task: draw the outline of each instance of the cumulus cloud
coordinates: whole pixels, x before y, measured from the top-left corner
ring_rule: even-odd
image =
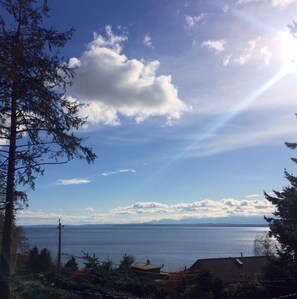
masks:
[[[147,33],[144,37],[143,42],[144,45],[150,48],[152,48],[152,39]]]
[[[127,206],[117,208],[112,210],[111,213],[116,214],[127,214],[131,215],[136,214],[142,214],[147,213],[152,214],[158,214],[162,213],[163,214],[168,212],[169,210],[169,206],[165,204],[154,202],[137,202],[137,203]]]
[[[108,172],[105,172],[100,175],[105,176],[107,176],[119,174],[128,173],[134,173],[137,171],[133,169],[120,169],[120,170]]]
[[[111,211],[112,214],[124,214],[128,215],[145,214],[166,214],[166,218],[171,219],[180,219],[189,217],[194,218],[216,217],[239,216],[253,216],[267,214],[271,213],[273,210],[273,206],[266,200],[237,200],[232,198],[229,198],[216,201],[210,199],[206,199],[190,203],[184,203],[184,202],[171,205],[164,204],[156,202],[138,202],[134,204],[117,208]]]
[[[87,213],[90,215],[73,215],[65,214],[61,212],[57,213],[49,213],[42,211],[34,211],[22,210],[17,212],[17,221],[19,225],[32,224],[53,224],[57,223],[58,219],[63,219],[63,223],[68,224],[117,223],[139,223],[148,221],[165,219],[180,220],[189,218],[194,219],[223,217],[234,216],[258,216],[269,215],[274,211],[274,207],[266,200],[243,199],[239,200],[232,198],[227,198],[218,201],[207,199],[191,202],[182,202],[174,204],[167,204],[156,202],[139,202],[129,205],[115,208],[106,213],[99,214],[91,213]],[[85,211],[93,212],[95,210],[91,207],[87,207]]]
[[[59,185],[73,185],[86,184],[91,182],[91,180],[87,178],[82,179],[80,178],[73,178],[71,179],[59,179],[56,184]]]
[[[187,29],[188,28],[192,28],[192,27],[197,25],[200,22],[206,19],[208,15],[207,13],[202,13],[196,16],[193,16],[185,15],[185,20]]]
[[[202,42],[201,46],[203,47],[207,47],[208,49],[213,50],[216,52],[221,52],[225,50],[224,46],[226,43],[227,42],[223,39],[219,40],[210,40]]]
[[[156,72],[160,64],[158,60],[147,62],[143,60],[129,59],[122,52],[122,43],[127,40],[127,36],[114,34],[110,26],[106,26],[106,37],[94,33],[94,38],[80,58],[75,57],[69,60],[69,65],[77,68],[76,74],[70,91],[72,96],[89,105],[86,109],[82,111],[83,115],[88,116],[89,123],[101,123],[105,125],[120,125],[120,115],[135,119],[138,124],[149,117],[160,116],[165,116],[168,124],[171,124],[172,120],[180,118],[182,114],[190,109],[178,96],[178,89],[172,84],[170,75],[164,75],[156,76]]]

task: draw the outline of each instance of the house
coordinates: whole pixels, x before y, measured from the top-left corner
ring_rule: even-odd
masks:
[[[220,258],[206,259],[201,259],[196,261],[189,269],[191,273],[199,272],[203,270],[209,271],[211,273],[216,277],[220,279],[225,283],[230,283],[244,281],[255,277],[260,278],[264,276],[265,268],[268,264],[270,258],[266,256],[256,256],[244,257],[239,257]]]
[[[162,269],[164,265],[152,265],[148,259],[147,263],[143,263],[139,262],[137,263],[133,263],[130,267],[131,270],[140,275],[148,277],[155,279],[160,279],[164,278],[165,273],[161,273],[161,267]]]

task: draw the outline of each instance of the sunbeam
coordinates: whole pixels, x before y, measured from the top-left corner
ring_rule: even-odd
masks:
[[[183,159],[187,157],[188,153],[194,149],[198,148],[200,143],[211,136],[222,128],[238,115],[253,102],[288,74],[290,71],[286,66],[284,68],[253,92],[226,114],[218,119],[210,125],[206,131],[193,141],[192,141],[186,146],[184,146],[182,150],[161,167],[156,172],[140,185],[133,190],[131,190],[131,194],[154,181],[164,175],[164,173],[169,171],[169,169],[173,167]]]
[[[176,160],[182,159],[186,156],[189,151],[196,147],[199,143],[207,138],[222,128],[239,114],[248,106],[279,81],[289,73],[288,67],[285,67],[265,83],[256,90],[250,94],[247,98],[242,101],[224,116],[220,118],[210,126],[210,128],[194,141],[190,144],[173,159],[169,164]]]

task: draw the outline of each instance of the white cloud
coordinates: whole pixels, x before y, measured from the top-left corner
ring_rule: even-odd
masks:
[[[133,169],[120,169],[120,170],[109,172],[105,172],[100,175],[104,176],[108,176],[117,174],[130,173],[134,173],[137,171]]]
[[[240,65],[244,65],[251,59],[251,55],[249,54],[245,54],[243,55],[242,55],[235,59],[234,62]]]
[[[120,120],[118,117],[117,113],[117,109],[116,109],[105,104],[100,102],[96,102],[94,101],[89,103],[87,104],[89,105],[84,106],[80,111],[82,117],[87,117],[88,123],[85,125],[88,126],[88,124],[101,124],[112,126],[119,126],[120,124]]]
[[[133,118],[139,123],[150,117],[159,116],[166,116],[168,124],[171,124],[172,120],[180,118],[182,114],[190,109],[178,96],[177,88],[172,84],[170,75],[164,75],[156,76],[156,72],[160,64],[159,61],[144,62],[143,60],[129,59],[122,53],[122,44],[128,37],[123,35],[118,36],[113,33],[110,26],[106,26],[106,38],[100,35],[95,34],[93,41],[89,44],[87,49],[80,58],[72,58],[69,63],[72,66],[78,66],[71,91],[74,98],[79,98],[82,102],[90,104],[82,113],[89,116],[89,123],[101,123],[105,125],[120,125],[120,115]]]
[[[238,57],[234,59],[234,62],[238,64],[243,65],[247,63],[247,62],[253,58],[253,55],[255,50],[257,46],[257,44],[260,39],[259,36],[258,38],[251,40],[248,43],[248,47],[247,47],[244,49],[242,54]]]
[[[283,8],[288,6],[292,4],[297,2],[296,0],[265,0],[267,1],[259,0],[237,0],[236,3],[236,5],[245,5],[251,3],[261,3],[266,2],[270,4],[275,7],[278,7]]]
[[[21,210],[17,212],[17,222],[19,225],[42,224],[56,224],[59,218],[65,224],[74,224],[117,223],[138,223],[155,220],[168,219],[178,220],[190,218],[193,219],[224,217],[233,216],[258,216],[269,215],[274,211],[274,207],[266,200],[256,200],[246,199],[240,200],[228,198],[217,201],[208,199],[192,202],[182,202],[174,204],[167,204],[156,202],[138,202],[130,205],[115,208],[106,213],[85,215],[71,215],[60,212],[58,213],[49,213],[42,211],[37,211]],[[90,207],[85,210],[93,213],[94,209]]]
[[[252,216],[268,214],[273,211],[273,206],[266,200],[237,200],[232,198],[229,198],[216,201],[210,199],[206,199],[190,203],[183,202],[171,205],[155,202],[140,202],[127,206],[120,207],[112,210],[111,213],[113,214],[126,215],[153,214],[157,215],[162,214],[161,218],[166,216],[166,219],[180,219],[189,217],[192,218],[208,218],[217,217],[238,216]]]
[[[231,61],[232,55],[229,55],[225,56],[225,57],[223,61],[223,65],[225,66],[229,65],[230,61]]]
[[[248,42],[248,46],[243,49],[236,50],[240,53],[238,54],[226,55],[223,61],[223,65],[226,66],[230,64],[231,63],[242,65],[242,66],[251,61],[264,61],[265,65],[269,65],[272,57],[272,53],[268,48],[268,46],[264,45],[263,44],[261,36],[256,38],[249,41]]]
[[[120,207],[112,210],[111,213],[114,214],[127,214],[131,215],[136,214],[142,214],[147,213],[152,214],[150,213],[158,214],[162,213],[163,214],[168,212],[169,208],[169,206],[165,204],[153,202],[138,202],[134,204],[129,206]]]
[[[229,10],[229,6],[228,5],[224,5],[223,10],[224,13],[227,13]]]
[[[93,212],[94,212],[94,208],[92,207],[88,207],[84,209],[86,210],[84,211]]]
[[[152,39],[147,33],[144,37],[143,42],[143,44],[150,48],[152,47]]]
[[[225,50],[224,46],[226,43],[227,42],[223,39],[219,40],[210,40],[202,42],[201,46],[204,47],[206,47],[217,52],[221,52]]]
[[[258,38],[250,40],[248,43],[249,46],[244,50],[247,52],[251,52],[255,50],[257,45],[257,42],[261,39],[259,36]]]
[[[207,13],[202,13],[196,16],[193,16],[185,15],[185,20],[187,28],[191,28],[196,25],[200,22],[206,19],[208,15]]]
[[[236,3],[236,5],[247,4],[255,2],[259,2],[262,0],[237,0]]]
[[[72,179],[59,179],[56,184],[59,185],[73,185],[86,184],[91,182],[91,180],[87,178],[82,179],[78,178],[74,178]]]
[[[272,54],[268,49],[266,45],[264,48],[263,46],[260,50],[260,54],[262,54],[264,58],[265,64],[268,65],[270,64],[271,56],[272,58]]]
[[[81,224],[104,223],[114,223],[112,215],[106,214],[93,214],[88,216],[76,215],[71,215],[60,212],[58,213],[50,213],[43,211],[39,211],[21,210],[17,212],[16,218],[18,225],[27,225],[50,224],[57,224],[60,218],[63,224]]]
[[[257,198],[265,196],[262,194],[251,194],[246,196],[248,198]]]
[[[290,5],[297,2],[296,0],[272,0],[272,5],[278,7],[282,7],[282,8]]]

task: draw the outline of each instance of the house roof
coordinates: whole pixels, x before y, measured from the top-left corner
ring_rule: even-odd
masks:
[[[162,266],[150,264],[144,263],[142,263],[138,262],[140,263],[135,263],[131,265],[131,268],[134,269],[138,270],[147,271],[158,269],[161,269],[162,267]]]
[[[250,257],[233,257],[225,258],[203,259],[197,260],[190,268],[191,271],[206,270],[210,272],[215,276],[219,278],[225,282],[234,282],[246,280],[250,278],[255,276],[260,277],[264,275],[265,267],[268,263],[270,257],[264,256],[252,256]]]

